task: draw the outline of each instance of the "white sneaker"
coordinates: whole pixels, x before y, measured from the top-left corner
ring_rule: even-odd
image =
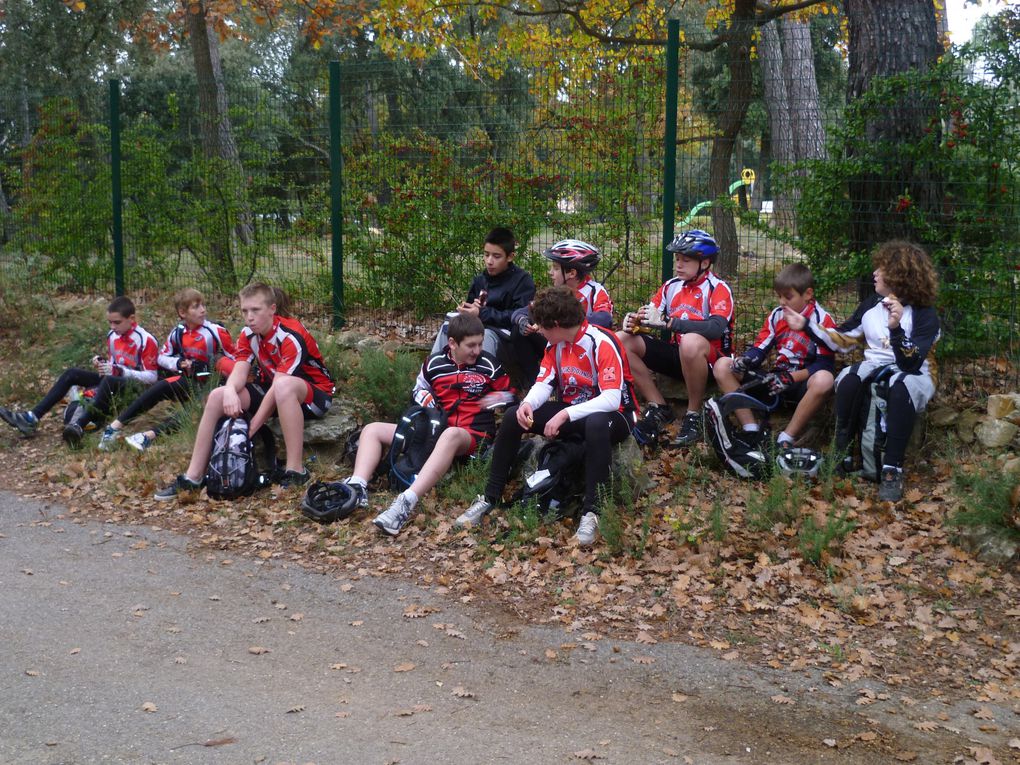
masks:
[[[153,440],[147,437],[144,433],[140,432],[126,437],[125,442],[133,448],[143,452],[151,446]]]
[[[578,524],[576,535],[579,546],[589,547],[595,543],[599,522],[599,517],[593,512],[587,512],[582,515]]]
[[[104,430],[98,444],[98,449],[104,451],[108,451],[113,449],[117,441],[123,437],[123,434],[121,430],[116,430],[110,426],[107,426]]]
[[[493,504],[487,501],[483,495],[477,495],[473,504],[459,516],[455,521],[456,526],[462,528],[472,527],[481,524],[484,518],[493,508]]]
[[[355,482],[349,478],[344,480],[344,483],[351,488],[357,498],[357,508],[363,508],[368,507],[369,503],[369,500],[367,488],[359,482]]]
[[[402,492],[396,497],[387,510],[381,513],[373,520],[373,524],[384,533],[392,537],[397,535],[413,514],[414,508]]]

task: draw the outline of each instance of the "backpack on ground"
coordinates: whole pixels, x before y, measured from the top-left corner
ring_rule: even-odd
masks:
[[[770,410],[767,405],[755,397],[742,392],[734,392],[709,399],[704,406],[704,414],[707,437],[719,459],[729,471],[740,477],[760,480],[769,477],[772,465],[771,456],[768,451],[770,440],[767,417]],[[744,431],[732,415],[737,409],[750,409],[760,420],[760,431]]]
[[[541,516],[561,518],[574,513],[580,506],[585,489],[584,442],[577,440],[552,439],[545,442],[538,450],[535,469],[525,476],[518,501],[524,504],[533,499]]]
[[[447,425],[447,415],[443,410],[435,407],[422,407],[414,403],[405,411],[398,422],[390,448],[387,461],[389,465],[389,486],[392,491],[402,491],[408,488],[414,481],[431,454],[441,434]]]
[[[260,471],[255,453],[255,446],[251,439],[248,419],[244,417],[235,418],[222,417],[217,423],[213,436],[212,450],[205,476],[205,485],[209,498],[227,500],[251,495],[256,491],[269,485],[271,475],[276,470],[275,439],[269,427],[263,427],[258,430],[266,455],[267,471]]]
[[[861,400],[854,400],[857,428],[860,435],[861,476],[868,480],[877,482],[880,480],[886,443],[887,417],[887,406],[891,380],[896,370],[891,366],[881,368],[863,380],[858,394]]]

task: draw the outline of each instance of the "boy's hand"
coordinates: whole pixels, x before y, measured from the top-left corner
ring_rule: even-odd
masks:
[[[783,309],[784,318],[788,326],[795,331],[799,331],[803,329],[807,326],[808,322],[807,318],[788,306],[784,306]]]
[[[516,416],[519,425],[526,430],[530,430],[534,422],[533,409],[531,405],[527,403],[522,403],[517,410]]]
[[[457,310],[462,314],[478,317],[480,313],[481,304],[476,300],[471,302],[463,302],[459,305]]]
[[[658,329],[665,329],[668,325],[668,321],[665,319],[660,311],[652,309],[652,306],[642,309],[643,315],[642,324],[646,326]]]
[[[777,368],[764,379],[768,385],[770,394],[777,397],[795,383],[791,372],[786,368]]]
[[[97,366],[97,370],[101,375],[108,376],[121,376],[123,373],[123,367],[105,360],[99,362]]]
[[[737,376],[742,377],[746,374],[750,367],[750,360],[745,356],[739,356],[732,361],[731,368],[732,373]]]
[[[883,299],[882,303],[888,313],[888,322],[887,326],[891,330],[899,327],[903,312],[903,306],[899,299],[894,295],[890,294]]]
[[[638,314],[636,313],[627,313],[624,317],[622,324],[622,331],[632,333],[638,324],[639,323]]]
[[[567,410],[563,409],[547,422],[543,433],[546,438],[557,438],[561,427],[569,421],[569,416]]]
[[[223,411],[224,415],[235,418],[241,416],[242,410],[239,398],[236,391],[228,385],[224,387],[224,392],[222,400],[223,406]]]

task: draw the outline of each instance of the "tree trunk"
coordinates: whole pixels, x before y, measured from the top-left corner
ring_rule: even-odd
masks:
[[[238,179],[244,179],[238,149],[233,137],[216,33],[209,29],[205,2],[190,4],[187,16],[187,24],[197,81],[201,145],[206,158],[213,161],[221,160],[232,167]],[[236,186],[228,191],[227,204],[235,207],[235,212],[227,211],[228,224],[212,237],[210,243],[211,264],[215,270],[211,275],[224,288],[232,289],[236,287],[237,275],[231,253],[231,225],[241,243],[248,244],[252,241],[252,217],[243,189]],[[210,179],[210,183],[215,184],[217,179]]]
[[[788,95],[793,134],[796,144],[795,154],[798,160],[815,159],[824,159],[826,155],[826,135],[822,117],[811,38],[810,25],[806,22],[796,21],[789,17],[782,19],[783,63]]]
[[[755,0],[736,0],[728,31],[727,50],[729,81],[726,103],[719,120],[718,134],[713,143],[709,166],[709,192],[713,200],[728,196],[733,150],[752,97],[752,67],[750,57],[754,25]],[[737,231],[731,211],[717,205],[712,206],[713,233],[721,251],[716,268],[721,275],[736,276],[738,248]]]
[[[10,236],[8,230],[8,226],[11,210],[3,187],[2,176],[0,174],[0,244],[6,244],[9,240]]]
[[[770,22],[760,29],[759,56],[764,97],[769,123],[769,144],[771,160],[783,164],[792,164],[796,159],[796,145],[793,131],[789,96],[784,69],[784,53],[781,46],[777,22]],[[773,193],[773,223],[779,227],[789,229],[795,228],[795,216],[792,201],[787,194]]]
[[[897,210],[897,201],[906,194],[911,203],[934,217],[939,214],[943,192],[941,180],[930,166],[910,157],[910,148],[921,140],[936,113],[936,105],[932,99],[909,93],[894,104],[885,105],[868,121],[862,148],[850,147],[851,156],[862,153],[881,164],[882,172],[866,172],[849,179],[848,188],[851,213],[851,246],[858,251],[866,251],[891,238],[908,237],[923,243],[923,233],[913,229],[905,212]],[[847,99],[849,104],[867,93],[876,78],[914,70],[924,71],[933,66],[943,51],[938,39],[936,21],[932,0],[845,0],[844,7],[849,26],[849,70]],[[870,291],[870,280],[860,286],[862,292]]]
[[[771,156],[771,140],[766,130],[761,135],[760,141],[759,158],[755,181],[753,185],[751,201],[752,210],[761,211],[765,192],[769,179]]]

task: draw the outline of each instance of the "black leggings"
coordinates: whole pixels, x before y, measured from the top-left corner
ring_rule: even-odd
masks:
[[[104,418],[109,416],[111,404],[114,394],[124,389],[132,381],[125,378],[99,374],[93,371],[76,368],[71,368],[64,371],[46,395],[31,411],[39,420],[66,396],[71,387],[76,385],[85,388],[95,388],[94,397],[86,401],[86,409],[88,413],[80,424],[84,425],[98,416]]]
[[[884,464],[901,468],[905,459],[905,453],[916,418],[916,413],[908,391],[902,381],[898,381],[890,387],[887,401],[886,420],[886,444],[883,458]],[[845,376],[836,389],[836,406],[837,448],[844,451],[849,448],[850,443],[840,443],[840,433],[845,434],[851,425],[850,419],[853,415],[853,403],[858,391],[863,383],[859,376],[851,373]]]
[[[592,512],[598,513],[598,489],[609,482],[611,475],[612,446],[621,442],[629,436],[632,428],[628,419],[622,412],[597,412],[577,421],[569,421],[560,428],[559,436],[582,435],[585,443],[585,496],[581,513]],[[517,421],[517,405],[506,410],[494,442],[489,477],[485,492],[486,500],[495,503],[500,500],[525,431]],[[542,434],[546,424],[559,412],[567,406],[563,403],[549,401],[534,411],[534,422],[528,432]]]
[[[162,401],[171,400],[182,404],[190,400],[194,393],[194,384],[187,378],[182,376],[172,380],[167,379],[161,380],[146,389],[130,404],[121,412],[118,418],[122,424],[126,424],[137,416],[151,409]],[[181,425],[180,413],[176,412],[154,429],[158,433],[168,433],[179,429]]]

